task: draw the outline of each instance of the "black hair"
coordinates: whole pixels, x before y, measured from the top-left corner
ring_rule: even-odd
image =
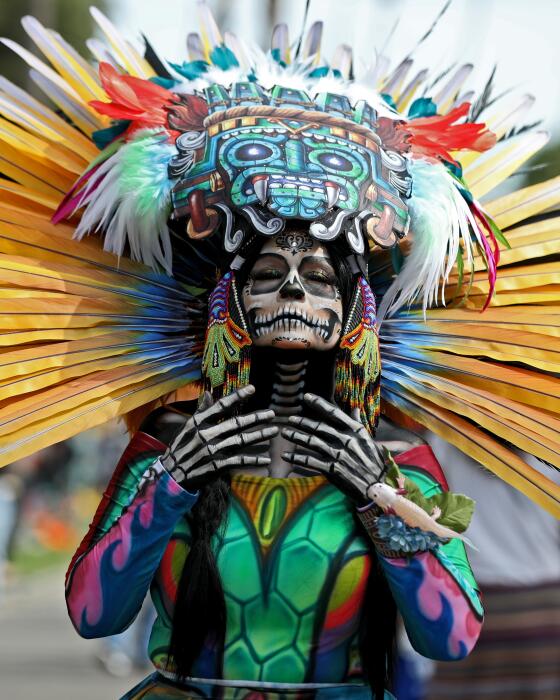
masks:
[[[221,666],[226,620],[226,609],[223,589],[212,547],[212,538],[224,523],[229,501],[229,482],[221,477],[203,487],[196,503],[188,517],[192,535],[192,543],[179,582],[173,617],[168,662],[180,679],[188,678],[193,664],[198,657],[205,642],[216,650],[217,662]],[[372,564],[364,600],[359,629],[359,645],[364,675],[372,688],[372,697],[383,700],[385,688],[389,687],[392,681],[393,656],[396,622],[396,606],[375,554],[372,550]],[[349,251],[344,241],[336,241],[328,244],[329,254],[337,275],[344,311],[349,309],[356,282],[356,276],[348,259]],[[240,251],[244,261],[237,275],[239,286],[243,285],[262,247],[262,236],[252,236]],[[227,261],[222,272],[230,265]]]
[[[392,690],[396,649],[396,630],[397,610],[395,602],[378,559],[377,552],[372,548],[371,554],[372,562],[362,606],[358,638],[360,655],[363,675],[372,688],[372,697],[376,700],[383,700],[386,690]],[[358,528],[363,527],[358,522]]]
[[[224,636],[226,625],[226,610],[223,589],[212,547],[212,540],[219,528],[225,526],[225,517],[229,500],[229,481],[223,477],[218,477],[201,488],[199,496],[188,517],[191,534],[190,548],[181,575],[176,596],[168,658],[168,665],[182,681],[189,675],[193,664],[198,657],[205,642],[213,647],[221,657],[224,644]]]

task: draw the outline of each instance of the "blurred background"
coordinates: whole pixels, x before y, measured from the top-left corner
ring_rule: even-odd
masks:
[[[38,697],[55,700],[117,698],[146,673],[143,648],[150,623],[150,610],[126,637],[103,642],[82,640],[75,634],[66,615],[63,596],[63,578],[66,565],[93,515],[101,493],[127,440],[123,424],[110,424],[53,447],[0,471],[0,697],[13,699]],[[551,134],[550,143],[521,175],[528,183],[560,172],[560,84],[558,80],[560,4],[554,0],[455,0],[433,35],[414,52],[418,65],[440,70],[455,62],[473,62],[476,66],[468,87],[482,89],[495,64],[497,91],[531,92],[537,99],[530,121],[540,121]],[[323,47],[328,56],[341,41],[354,47],[356,62],[371,63],[377,50],[388,54],[395,66],[415,45],[443,6],[444,0],[311,0],[307,22],[324,19]],[[99,0],[96,4],[131,41],[140,45],[142,31],[162,57],[181,62],[185,55],[185,36],[196,26],[196,0]],[[20,26],[20,16],[30,14],[57,31],[86,57],[85,39],[96,34],[89,12],[90,0],[23,0],[0,3],[0,34],[34,50]],[[266,46],[274,22],[288,22],[292,40],[300,34],[306,5],[305,0],[208,0],[221,28],[240,34],[246,39]],[[426,688],[435,668],[412,658],[412,676],[398,698],[460,697],[448,684]],[[518,512],[523,510],[541,538],[544,532],[553,547],[558,546],[558,526],[542,520],[524,497],[518,497],[500,484],[492,496]],[[473,564],[488,586],[539,584],[538,563],[533,568],[534,577],[526,578],[522,564],[500,582],[499,572],[512,564],[508,559],[491,572],[482,554]],[[22,61],[2,46],[0,50],[0,71],[13,82],[33,91]],[[484,496],[489,484],[477,482],[480,471],[467,464],[461,473],[468,476],[463,491],[480,489],[481,527],[490,527],[484,520]],[[497,541],[497,549],[503,544],[522,559],[516,544]],[[541,574],[541,579],[555,575],[554,567]],[[559,559],[558,549],[552,549],[552,558]],[[449,463],[442,453],[443,466]],[[528,693],[514,697],[534,697]]]

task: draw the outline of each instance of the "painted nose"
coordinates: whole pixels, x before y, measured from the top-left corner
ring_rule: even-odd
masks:
[[[279,291],[280,297],[284,299],[296,299],[300,300],[304,298],[305,294],[305,291],[297,278],[293,278],[286,281]]]

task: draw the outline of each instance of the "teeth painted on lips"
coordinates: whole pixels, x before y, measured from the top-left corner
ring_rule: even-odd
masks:
[[[257,338],[263,334],[278,331],[302,330],[304,326],[313,329],[321,338],[326,339],[330,336],[328,319],[324,319],[316,316],[307,314],[304,309],[299,309],[294,306],[282,308],[277,314],[257,314],[254,320]]]

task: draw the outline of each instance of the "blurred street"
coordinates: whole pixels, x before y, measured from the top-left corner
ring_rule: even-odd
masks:
[[[111,677],[102,667],[96,656],[100,646],[99,640],[83,640],[76,634],[67,616],[63,592],[64,570],[57,569],[18,580],[17,586],[9,585],[0,608],[0,676],[2,680],[0,696],[4,700],[30,700],[37,697],[46,700],[106,700],[117,699],[148,673],[141,672],[122,678]]]

